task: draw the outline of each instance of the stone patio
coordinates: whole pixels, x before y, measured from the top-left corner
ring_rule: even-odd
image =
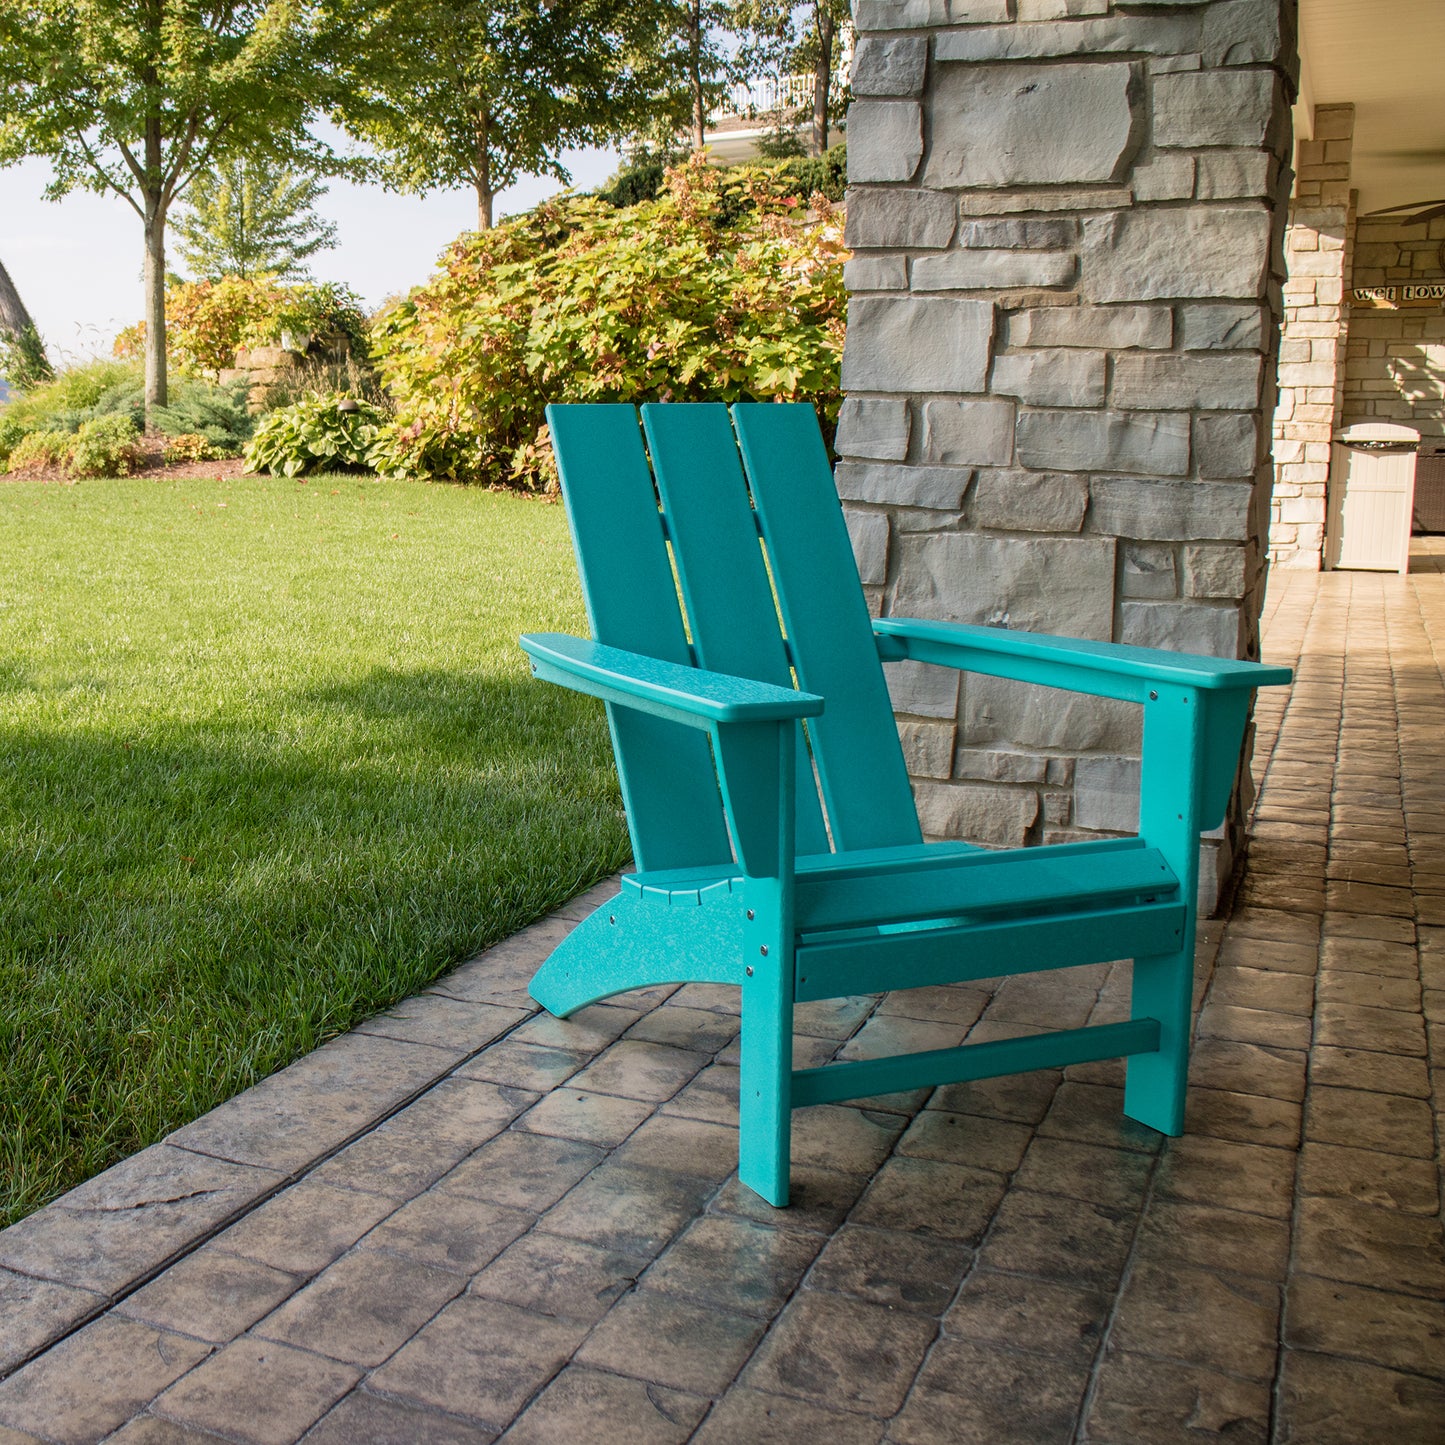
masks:
[[[562,1022],[534,1013],[524,983],[556,939],[608,892],[609,884],[455,971],[427,994],[345,1036],[0,1235],[0,1442],[205,1442],[794,1442],[1276,1442],[1445,1441],[1445,1252],[1441,1252],[1440,1097],[1434,1083],[1445,1023],[1445,549],[1424,540],[1412,576],[1274,574],[1266,614],[1267,657],[1298,666],[1296,687],[1259,699],[1253,854],[1231,918],[1204,926],[1198,961],[1199,1022],[1187,1135],[1169,1142],[1121,1119],[1118,1065],[1096,1065],[798,1114],[792,1209],[775,1212],[735,1182],[736,996],[719,987],[631,994]],[[1127,965],[800,1007],[798,1053],[805,1063],[1118,1018],[1127,1006]]]

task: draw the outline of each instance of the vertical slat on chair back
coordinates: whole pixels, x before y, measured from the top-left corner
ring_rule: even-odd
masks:
[[[811,720],[809,728],[835,848],[841,851],[918,842],[921,836],[899,739],[848,534],[815,413],[803,404],[751,403],[733,406],[732,414],[770,562],[799,686],[826,698],[824,714]]]
[[[548,406],[547,413],[592,632],[599,642],[677,663],[691,662],[665,539],[635,409],[617,405]],[[639,870],[726,863],[732,855],[706,734],[646,714],[609,706],[608,714],[636,864]]]
[[[721,404],[663,404],[642,407],[644,428],[672,545],[694,649],[701,667],[786,687],[794,683],[765,564],[760,539],[727,409]],[[797,749],[796,851],[803,854],[829,851],[810,757],[800,731]]]

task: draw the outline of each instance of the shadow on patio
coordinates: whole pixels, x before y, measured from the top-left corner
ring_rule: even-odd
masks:
[[[1267,659],[1298,665],[1295,687],[1259,698],[1256,776],[1263,779],[1249,870],[1230,919],[1202,927],[1188,1133],[1169,1142],[1121,1118],[1114,1062],[800,1112],[795,1130],[795,1206],[775,1212],[735,1182],[736,1003],[726,989],[700,986],[628,995],[561,1022],[534,1013],[524,987],[538,961],[596,899],[583,899],[459,969],[439,983],[0,1235],[0,1445],[30,1441],[606,1441],[1087,1442],[1445,1440],[1445,1296],[1435,1068],[1445,1030],[1445,550],[1420,538],[1413,575],[1274,573],[1265,618]],[[1126,1007],[1127,964],[799,1008],[800,1063],[1109,1020]]]

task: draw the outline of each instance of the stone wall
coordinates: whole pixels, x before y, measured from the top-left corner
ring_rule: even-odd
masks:
[[[1351,104],[1316,107],[1311,140],[1301,140],[1297,151],[1295,192],[1291,203],[1286,241],[1285,311],[1279,358],[1279,394],[1274,423],[1275,482],[1269,539],[1271,565],[1317,571],[1321,564],[1332,434],[1339,423],[1347,323],[1345,292],[1350,283],[1350,242],[1354,221],[1350,185],[1354,108]]]
[[[1419,429],[1425,446],[1445,443],[1445,310],[1438,303],[1426,308],[1376,309],[1358,305],[1352,307],[1343,381],[1342,425],[1377,419],[1403,423]],[[1394,218],[1360,219],[1356,227],[1352,287],[1398,286],[1412,281],[1439,280],[1445,273],[1445,217],[1423,225],[1406,225]]]
[[[850,309],[837,473],[871,599],[878,610],[1241,656],[1255,656],[1271,472],[1267,420],[1272,410],[1294,57],[1293,8],[1286,0],[857,0],[848,217]],[[1057,841],[1136,826],[1139,718],[1132,707],[903,664],[892,669],[894,696],[926,833],[998,844]],[[1229,829],[1206,858],[1206,893],[1228,861]]]

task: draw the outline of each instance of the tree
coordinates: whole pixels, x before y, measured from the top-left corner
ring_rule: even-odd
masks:
[[[571,180],[560,159],[564,148],[611,141],[635,125],[647,106],[651,50],[653,5],[626,0],[342,0],[353,63],[334,118],[373,153],[358,166],[391,188],[419,193],[467,185],[476,191],[478,230],[491,228],[496,194],[524,174],[550,175],[565,184]]]
[[[165,233],[170,208],[197,175],[229,156],[243,152],[316,170],[327,152],[304,131],[307,120],[329,97],[328,34],[313,11],[313,0],[0,0],[0,166],[34,155],[50,159],[54,176],[45,193],[54,200],[76,188],[117,194],[136,212],[144,231],[145,397],[147,415],[166,402],[165,290]]]
[[[327,189],[317,179],[261,157],[238,155],[222,160],[214,169],[197,175],[189,190],[186,209],[177,215],[174,225],[183,258],[197,279],[216,280],[229,274],[249,280],[268,273],[281,280],[300,280],[310,275],[305,262],[317,252],[336,246],[337,227],[318,218],[313,207]]]
[[[4,265],[0,262],[0,371],[11,384],[22,390],[51,377],[53,373],[37,329]]]
[[[827,148],[830,123],[843,109],[835,97],[843,88],[851,21],[848,0],[809,0],[799,5],[790,0],[732,0],[732,24],[743,38],[741,55],[750,75],[808,76],[812,83],[809,152],[820,156]]]

